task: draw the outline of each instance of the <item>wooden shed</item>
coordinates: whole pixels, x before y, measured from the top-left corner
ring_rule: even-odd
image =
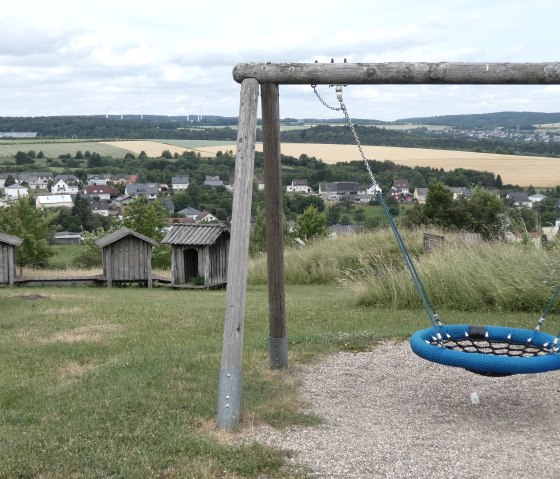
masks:
[[[161,242],[172,246],[172,284],[177,286],[190,285],[209,287],[224,286],[227,282],[227,263],[230,239],[230,230],[224,224],[176,224]]]
[[[103,273],[106,278],[107,286],[111,287],[113,282],[138,282],[145,283],[151,288],[153,278],[151,265],[152,253],[152,247],[159,245],[155,240],[127,228],[122,228],[96,241],[96,245],[102,249],[103,263]]]
[[[21,245],[23,241],[23,239],[4,233],[0,233],[0,284],[8,284],[13,286],[16,275],[16,263],[17,255],[16,251],[17,247]]]

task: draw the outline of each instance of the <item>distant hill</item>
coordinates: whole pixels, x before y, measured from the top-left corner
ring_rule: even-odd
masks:
[[[396,121],[400,123],[410,123],[430,125],[445,125],[462,128],[475,128],[484,129],[502,127],[510,129],[514,129],[518,127],[522,129],[531,129],[534,125],[560,122],[560,113],[517,112],[511,111],[501,112],[483,114],[451,115],[428,117],[404,118]]]

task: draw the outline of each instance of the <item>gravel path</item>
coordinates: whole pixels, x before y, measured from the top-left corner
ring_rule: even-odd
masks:
[[[301,427],[279,430],[266,427],[256,428],[251,436],[261,442],[295,452],[292,461],[303,469],[312,471],[309,478],[494,478],[559,478],[560,471],[560,372],[499,378],[487,378],[458,369],[427,362],[412,353],[407,342],[387,342],[366,353],[340,353],[319,364],[298,371],[303,383],[301,394],[311,405],[310,410],[325,418],[325,425],[315,428]],[[473,392],[479,397],[479,404],[474,404],[470,397]]]

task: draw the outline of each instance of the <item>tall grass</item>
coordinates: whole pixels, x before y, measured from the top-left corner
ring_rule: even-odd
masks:
[[[560,259],[557,249],[546,250],[527,245],[494,242],[475,244],[455,244],[417,258],[416,268],[429,295],[436,307],[465,311],[485,311],[492,310],[541,312],[551,297],[556,284],[560,283]],[[416,308],[421,306],[414,284],[408,271],[401,267],[396,269],[389,263],[383,270],[373,269],[368,264],[362,264],[359,274],[354,271],[347,271],[348,282],[356,292],[360,304],[399,308]]]
[[[391,231],[385,228],[377,231],[335,238],[323,238],[301,247],[291,247],[285,249],[285,279],[287,284],[324,284],[335,283],[345,277],[345,271],[350,270],[358,271],[366,266],[374,271],[381,270],[389,266],[397,267],[402,261],[402,257]],[[266,255],[264,254],[251,261],[249,268],[249,281],[253,284],[265,284],[267,280],[267,272]],[[418,255],[422,253],[422,232],[418,230],[406,230],[401,233],[412,255]]]
[[[444,235],[443,247],[427,253],[423,248],[423,230],[411,230],[403,229],[400,233],[431,299],[437,307],[463,311],[541,311],[551,296],[554,288],[560,281],[560,257],[558,248],[540,249],[533,246],[501,242],[481,243],[465,243],[457,233],[434,231],[429,233]],[[285,250],[285,276],[287,284],[326,284],[341,283],[349,285],[356,293],[360,304],[388,308],[420,308],[421,304],[414,285],[392,233],[388,228],[372,232],[334,239],[322,239],[300,247],[290,247]],[[266,254],[251,261],[249,269],[249,281],[254,284],[264,284],[267,280]]]

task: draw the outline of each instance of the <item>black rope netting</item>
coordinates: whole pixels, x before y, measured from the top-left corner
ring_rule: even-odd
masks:
[[[499,341],[494,342],[487,339],[479,339],[475,340],[468,338],[459,340],[455,339],[445,340],[441,343],[432,340],[431,345],[443,347],[448,349],[470,353],[488,354],[491,355],[517,357],[526,357],[545,356],[553,353],[553,351],[542,346],[536,346],[529,343],[525,344],[509,342]]]

